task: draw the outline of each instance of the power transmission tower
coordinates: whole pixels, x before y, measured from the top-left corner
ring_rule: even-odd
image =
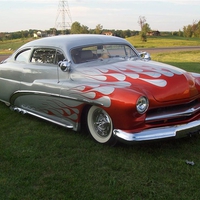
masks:
[[[71,27],[72,21],[70,12],[68,2],[67,0],[59,0],[59,2],[58,7],[56,20],[55,25],[55,29],[61,28],[62,32],[62,34],[65,34],[65,32],[67,28],[70,29]],[[62,18],[62,22],[61,20]]]

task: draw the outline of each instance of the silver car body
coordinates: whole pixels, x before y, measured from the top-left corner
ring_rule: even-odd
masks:
[[[27,113],[55,123],[74,130],[79,130],[84,117],[86,117],[90,132],[97,132],[93,136],[95,140],[101,143],[105,143],[113,137],[126,142],[145,141],[177,137],[187,135],[200,130],[200,75],[195,73],[189,73],[175,67],[152,61],[150,61],[148,54],[143,59],[136,50],[130,43],[123,39],[111,36],[97,35],[68,35],[62,36],[48,37],[32,41],[24,45],[0,65],[0,101],[5,103],[13,109],[23,113]],[[81,54],[83,62],[78,61],[76,57],[80,48],[86,50]],[[106,46],[113,55],[104,59],[103,56],[107,51]],[[121,50],[126,53],[123,55],[119,55]],[[96,53],[94,57],[93,53],[94,46]]]

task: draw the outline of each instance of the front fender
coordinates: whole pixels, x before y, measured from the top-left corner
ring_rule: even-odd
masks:
[[[144,123],[145,118],[146,114],[139,114],[136,109],[136,104],[138,99],[142,96],[144,96],[142,93],[128,89],[120,89],[118,88],[109,96],[110,100],[110,106],[108,107],[103,106],[103,109],[109,114],[112,119],[115,128],[126,129],[131,129]]]

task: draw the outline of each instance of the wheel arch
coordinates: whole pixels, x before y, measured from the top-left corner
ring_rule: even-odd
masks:
[[[88,131],[87,128],[87,114],[89,110],[93,105],[91,104],[86,104],[83,108],[80,115],[80,130],[83,131]]]

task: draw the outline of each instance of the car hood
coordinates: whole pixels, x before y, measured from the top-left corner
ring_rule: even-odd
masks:
[[[135,91],[140,92],[146,96],[150,95],[154,97],[157,101],[162,102],[173,101],[191,98],[198,95],[200,88],[199,81],[195,81],[195,77],[190,73],[178,68],[165,64],[153,61],[147,61],[138,60],[134,61],[128,61],[112,63],[104,62],[100,65],[95,66],[91,63],[85,67],[84,66],[76,67],[71,75],[71,79],[76,80],[81,80],[81,82],[87,82],[88,86],[92,83],[105,84],[111,85],[114,87],[122,87],[134,90]]]

